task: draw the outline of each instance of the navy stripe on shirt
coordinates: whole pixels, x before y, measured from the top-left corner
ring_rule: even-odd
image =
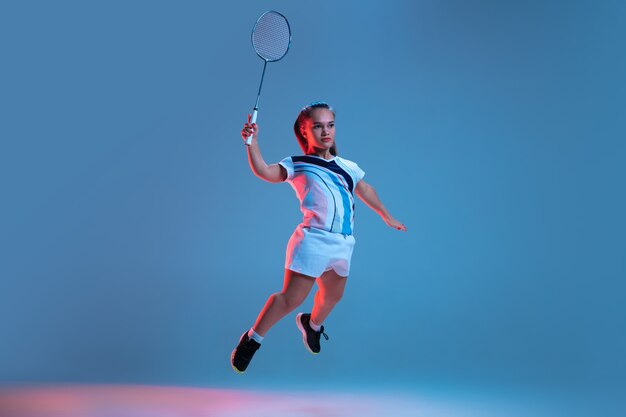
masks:
[[[352,177],[342,168],[333,160],[327,161],[321,158],[317,157],[308,156],[293,156],[292,159],[293,162],[304,162],[313,164],[330,170],[337,174],[341,175],[345,180],[348,186],[350,193],[353,194],[354,192],[354,185]]]

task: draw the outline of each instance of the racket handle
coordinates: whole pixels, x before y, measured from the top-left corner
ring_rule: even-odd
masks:
[[[257,116],[258,111],[257,108],[254,108],[251,119],[250,124],[254,124],[256,122]],[[250,135],[246,140],[245,144],[248,146],[252,145],[251,144],[253,135]]]

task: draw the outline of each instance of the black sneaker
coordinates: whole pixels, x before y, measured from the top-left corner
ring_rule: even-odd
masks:
[[[240,374],[244,373],[256,351],[258,350],[261,344],[248,337],[248,332],[245,332],[241,337],[238,346],[233,351],[231,355],[231,364],[234,370]]]
[[[310,319],[311,315],[307,313],[299,313],[296,317],[296,323],[303,336],[303,340],[305,347],[312,353],[317,355],[320,351],[320,339],[322,334],[327,341],[328,337],[324,332],[324,328],[322,325],[319,332],[312,329],[310,325]]]

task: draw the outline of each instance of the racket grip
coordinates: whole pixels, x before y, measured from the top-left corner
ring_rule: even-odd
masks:
[[[254,108],[251,119],[250,124],[254,124],[256,122],[257,116],[258,111],[257,108]],[[246,140],[245,144],[248,146],[252,145],[251,144],[253,135],[250,135]]]

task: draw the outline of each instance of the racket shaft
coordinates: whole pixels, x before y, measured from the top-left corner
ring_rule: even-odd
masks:
[[[257,116],[258,112],[257,108],[255,108],[252,113],[250,124],[252,124],[256,123]],[[253,135],[250,135],[246,140],[246,145],[251,145]]]

